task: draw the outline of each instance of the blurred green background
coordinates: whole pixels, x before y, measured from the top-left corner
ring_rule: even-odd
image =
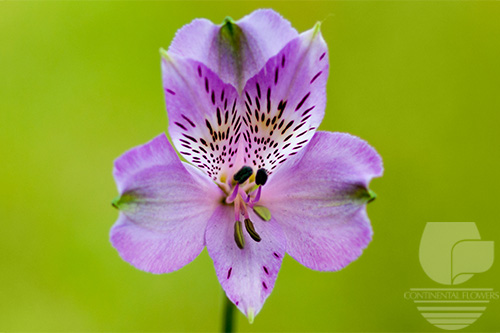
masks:
[[[498,213],[500,154],[500,2],[349,2],[339,1],[319,2],[154,2],[0,2],[0,331],[219,331],[222,295],[207,251],[180,271],[163,276],[141,272],[121,260],[108,241],[108,233],[118,214],[109,203],[117,193],[111,173],[113,160],[129,148],[146,142],[168,128],[161,82],[159,47],[168,47],[177,29],[199,16],[221,23],[226,15],[237,19],[262,6],[276,9],[302,32],[321,19],[323,35],[329,46],[331,63],[326,116],[321,129],[350,132],[367,140],[382,154],[385,166],[385,176],[371,183],[379,198],[367,208],[375,231],[374,239],[361,258],[337,273],[320,273],[304,268],[288,256],[285,260],[274,290],[252,326],[238,313],[239,331],[438,331],[421,317],[412,302],[403,299],[403,292],[415,287],[440,287],[421,270],[418,257],[420,237],[427,221],[475,221],[484,240],[494,240],[500,247],[500,227]],[[463,331],[499,331],[500,300],[492,302],[481,319]],[[500,288],[500,262],[496,262],[489,271],[474,277],[462,286]]]

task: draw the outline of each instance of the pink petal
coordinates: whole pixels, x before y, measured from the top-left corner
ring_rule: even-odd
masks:
[[[240,111],[242,113],[245,126],[243,134],[246,144],[244,155],[244,163],[252,165],[258,168],[265,168],[270,175],[277,167],[291,156],[296,155],[307,143],[313,135],[324,115],[326,100],[326,83],[328,75],[328,51],[318,26],[303,33],[298,37],[289,42],[278,54],[270,59],[259,73],[247,82],[242,97]]]
[[[240,138],[238,134],[241,127],[241,122],[237,107],[238,103],[238,95],[236,91],[231,85],[225,84],[214,73],[201,63],[172,55],[162,61],[163,77],[163,82],[169,121],[169,132],[175,146],[181,155],[208,175],[211,179],[218,180],[234,166]]]
[[[273,288],[285,251],[285,237],[279,225],[273,220],[266,222],[261,221],[258,217],[251,213],[250,217],[254,223],[255,229],[262,239],[259,243],[252,240],[244,230],[245,244],[244,249],[239,249],[234,240],[234,212],[231,206],[220,206],[207,224],[206,241],[208,253],[213,260],[218,279],[226,293],[227,297],[235,304],[242,313],[251,318],[259,312]]]
[[[200,253],[204,246],[204,233],[207,222],[221,198],[222,193],[208,177],[196,175],[196,171],[186,169],[163,133],[148,143],[135,148],[125,153],[115,161],[114,175],[121,198],[113,202],[120,210],[120,216],[110,232],[111,242],[123,259],[139,269],[154,273],[167,273],[178,269],[190,262]]]
[[[259,71],[270,57],[275,55],[282,47],[297,35],[296,30],[291,27],[290,23],[273,10],[267,9],[262,9],[255,11],[237,22],[227,21],[221,25],[216,25],[205,19],[196,19],[178,31],[168,51],[173,54],[202,62],[219,75],[222,80],[241,90],[245,82]],[[228,36],[228,24],[232,25],[233,34]]]
[[[312,269],[324,271],[339,270],[359,257],[371,240],[372,232],[370,222],[366,214],[365,204],[373,198],[367,188],[371,179],[382,175],[382,161],[376,151],[364,141],[349,134],[325,132],[317,132],[309,144],[298,158],[285,164],[271,177],[262,192],[262,204],[270,209],[273,217],[282,227],[287,239],[287,252],[300,263]]]

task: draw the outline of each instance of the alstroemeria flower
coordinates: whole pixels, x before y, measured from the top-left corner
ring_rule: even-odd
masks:
[[[366,212],[366,203],[374,198],[368,186],[371,179],[382,175],[382,159],[365,141],[348,134],[315,131],[324,116],[328,70],[328,51],[318,26],[299,35],[287,21],[271,10],[259,10],[237,22],[227,19],[220,27],[205,20],[196,20],[179,31],[167,53],[163,52],[162,66],[170,135],[177,150],[189,163],[182,162],[164,134],[143,145],[128,151],[115,161],[114,176],[121,196],[113,204],[120,209],[119,219],[111,230],[111,241],[123,259],[139,269],[154,273],[172,272],[191,262],[206,247],[213,260],[218,279],[230,300],[250,319],[258,313],[272,290],[285,253],[307,267],[322,271],[337,271],[359,257],[372,238],[372,230]]]

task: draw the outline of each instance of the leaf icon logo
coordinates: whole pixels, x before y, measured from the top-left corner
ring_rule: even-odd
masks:
[[[436,282],[447,285],[457,285],[467,281],[476,273],[481,273],[486,271],[492,266],[494,259],[494,241],[481,241],[480,235],[475,222],[430,222],[426,225],[421,239],[419,255],[421,266],[427,275]]]

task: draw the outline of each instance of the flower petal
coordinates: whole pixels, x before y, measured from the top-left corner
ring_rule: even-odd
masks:
[[[176,54],[185,58],[196,60],[205,64],[213,71],[219,75],[224,82],[231,84],[241,90],[245,82],[259,71],[270,57],[275,55],[284,45],[297,36],[297,31],[291,27],[290,22],[284,19],[275,11],[268,9],[260,9],[235,22],[227,18],[222,25],[215,25],[207,19],[196,19],[178,31],[169,48],[169,53]]]
[[[243,249],[238,248],[234,239],[234,212],[232,207],[226,206],[220,206],[216,211],[208,223],[206,233],[206,242],[208,253],[213,260],[218,279],[226,293],[227,297],[251,320],[260,310],[272,290],[285,253],[285,237],[279,225],[273,220],[266,222],[261,221],[251,212],[250,217],[254,223],[255,230],[263,239],[258,243],[251,239],[248,233],[244,232],[245,245]]]
[[[193,260],[204,248],[204,233],[207,222],[221,198],[221,190],[207,177],[194,174],[194,170],[187,171],[163,133],[147,144],[135,148],[125,153],[115,161],[114,176],[121,196],[112,203],[120,210],[120,216],[110,232],[111,242],[123,259],[139,269],[154,273],[165,273],[177,270]]]
[[[262,204],[270,209],[272,215],[282,227],[287,239],[287,252],[302,264],[312,269],[326,271],[339,270],[361,255],[363,250],[371,240],[372,230],[366,212],[365,204],[374,198],[372,194],[367,188],[372,177],[380,177],[383,171],[381,158],[374,149],[362,140],[349,134],[325,132],[317,132],[308,145],[297,159],[289,161],[271,177],[262,192]]]
[[[244,154],[244,163],[252,164],[257,168],[265,168],[270,174],[290,156],[297,154],[307,143],[313,135],[315,130],[319,125],[324,115],[326,100],[326,83],[328,75],[328,64],[327,47],[321,35],[318,24],[312,29],[302,34],[290,42],[274,57],[270,59],[259,73],[247,82],[240,103],[245,127],[242,133],[246,143]]]
[[[162,62],[164,88],[169,121],[169,132],[175,146],[182,156],[202,170],[210,177],[215,180],[220,180],[227,171],[233,167],[240,137],[238,134],[241,127],[241,122],[238,110],[238,95],[233,86],[223,83],[218,76],[201,63],[196,61],[180,58],[174,55],[166,55]]]

